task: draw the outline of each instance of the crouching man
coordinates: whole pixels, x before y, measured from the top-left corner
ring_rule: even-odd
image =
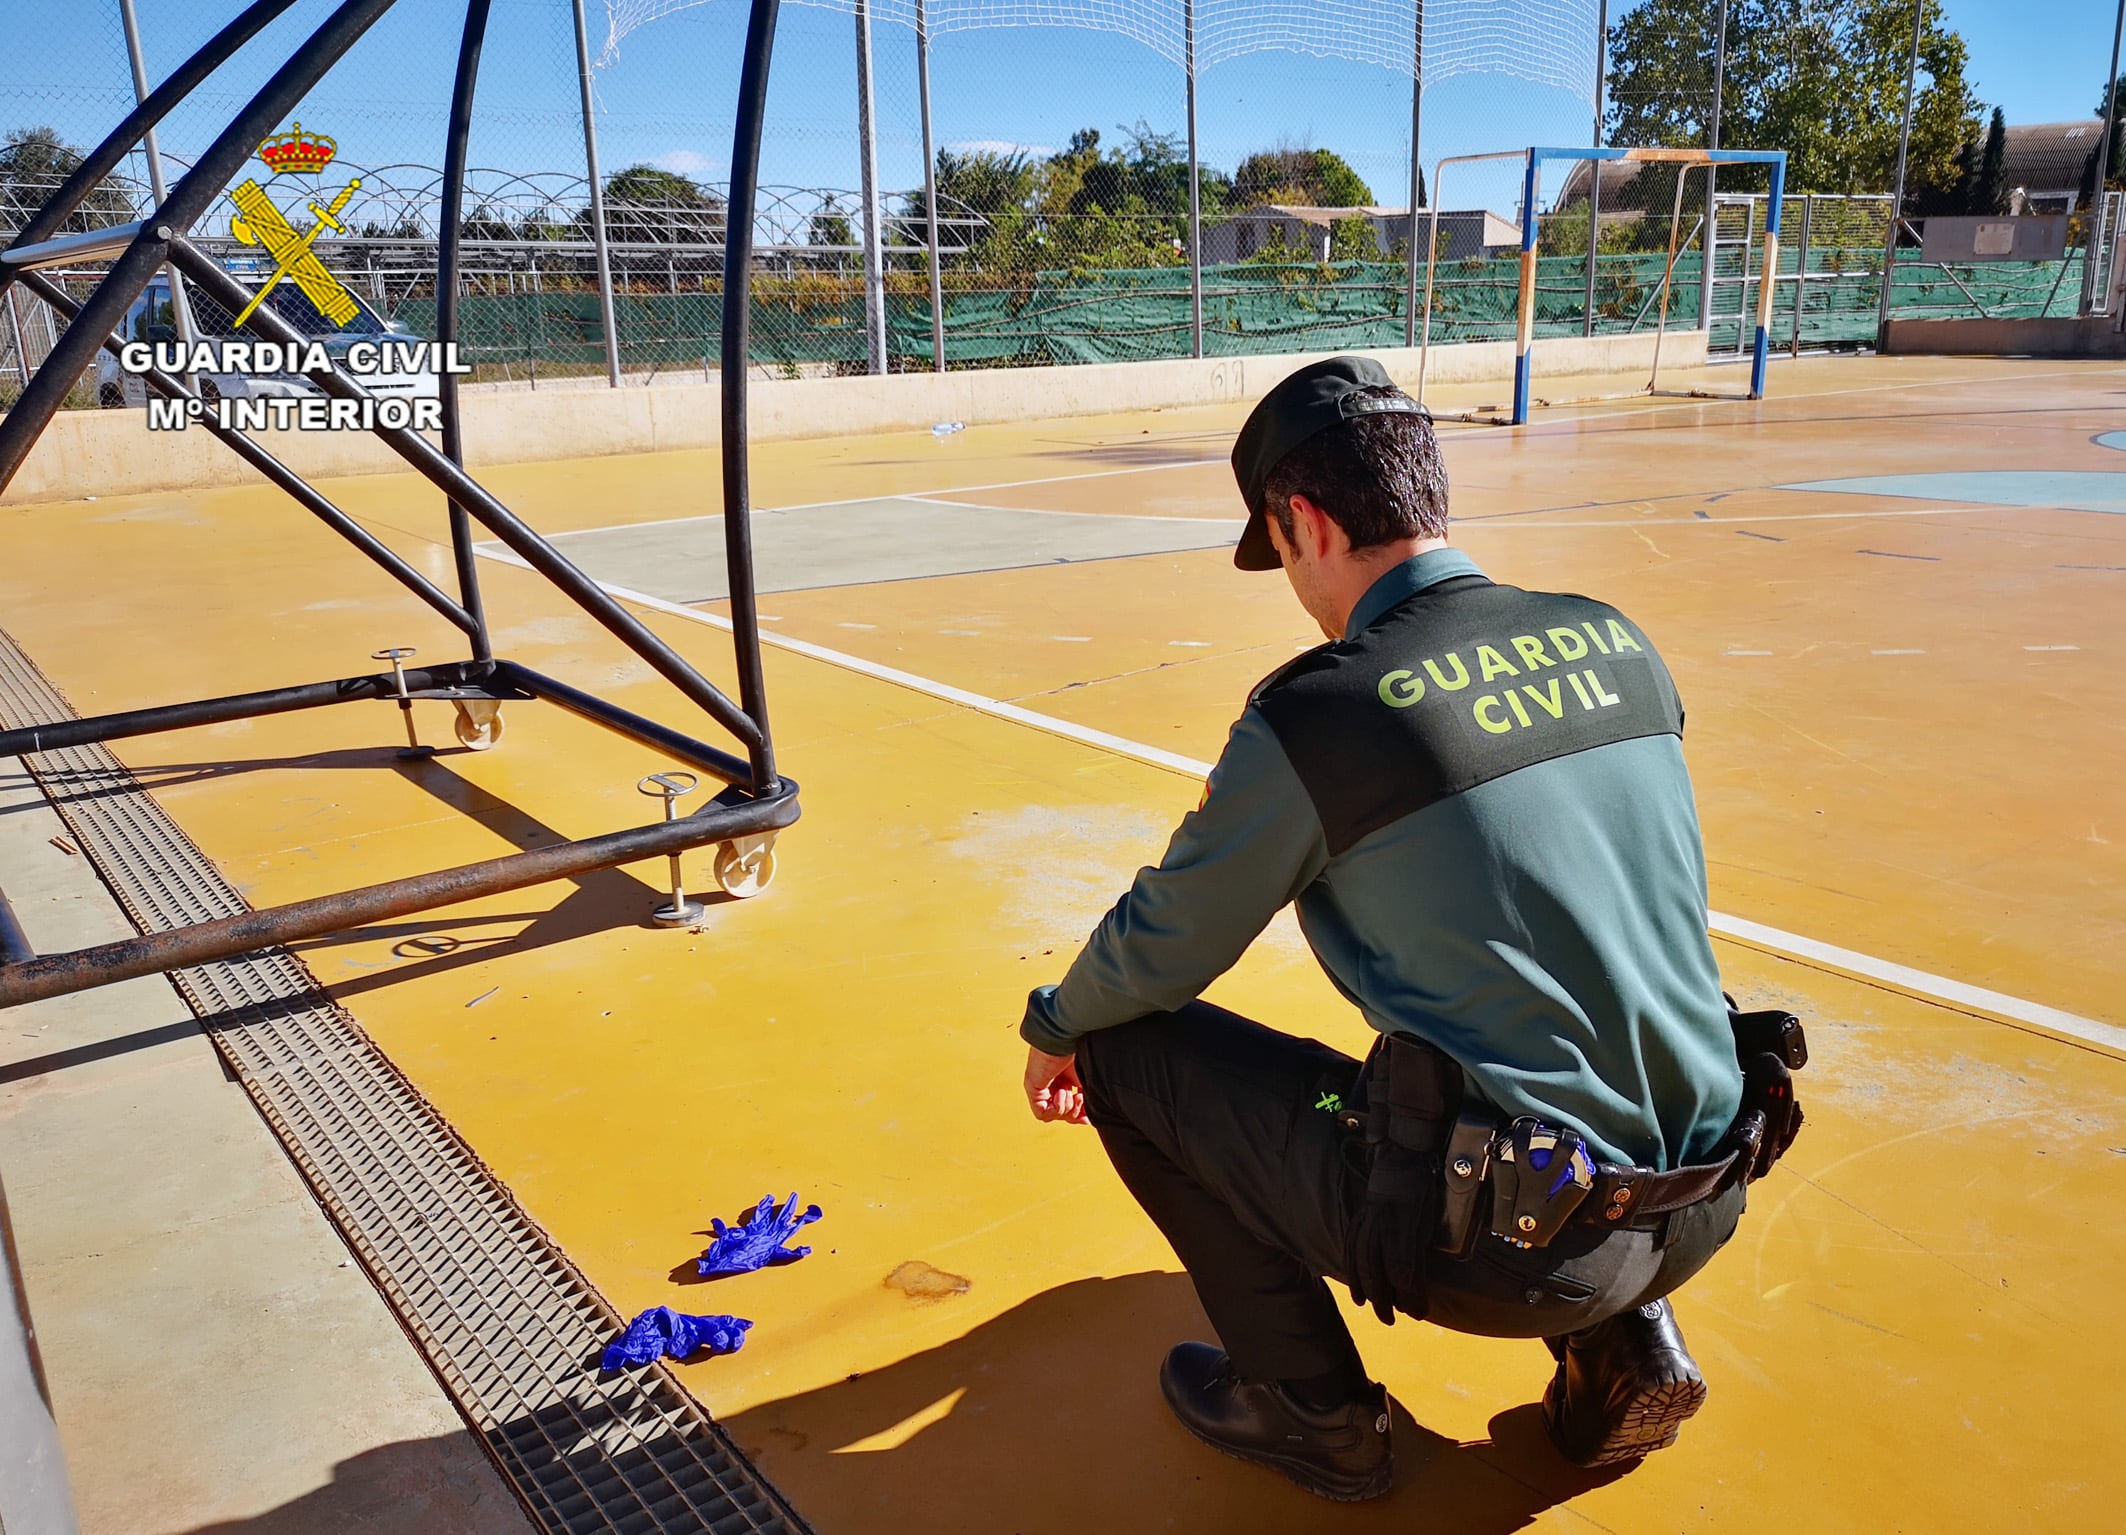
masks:
[[[1242,570],[1281,569],[1328,641],[1268,677],[1250,696],[1196,809],[1095,930],[1059,985],[1034,991],[1024,1021],[1027,1097],[1038,1118],[1093,1124],[1120,1177],[1184,1262],[1221,1344],[1179,1343],[1159,1372],[1164,1397],[1185,1428],[1221,1451],[1271,1465],[1320,1496],[1354,1501],[1385,1493],[1393,1480],[1387,1396],[1369,1377],[1324,1277],[1344,1283],[1387,1322],[1399,1312],[1467,1333],[1545,1339],[1558,1363],[1542,1411],[1558,1450],[1584,1467],[1629,1460],[1671,1443],[1707,1393],[1665,1298],[1704,1266],[1737,1229],[1745,1188],[1799,1127],[1784,1067],[1753,1065],[1749,1088],[1708,938],[1705,870],[1674,685],[1645,633],[1600,601],[1496,585],[1448,541],[1448,485],[1428,415],[1368,359],[1345,357],[1306,367],[1270,391],[1241,430],[1232,461],[1250,517],[1234,558]],[[1314,1041],[1282,1035],[1198,999],[1288,902],[1322,966],[1381,1037],[1363,1065]]]

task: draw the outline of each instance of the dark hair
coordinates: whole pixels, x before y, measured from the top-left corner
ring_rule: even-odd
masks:
[[[1299,494],[1322,508],[1346,533],[1354,551],[1401,539],[1445,537],[1448,525],[1448,480],[1430,421],[1413,411],[1357,415],[1304,441],[1275,466],[1265,482],[1265,501],[1289,542],[1293,528],[1290,498]],[[1360,390],[1358,398],[1392,398],[1403,393],[1391,386]]]

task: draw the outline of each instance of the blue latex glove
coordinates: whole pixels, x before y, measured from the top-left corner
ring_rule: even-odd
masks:
[[[812,1252],[810,1246],[784,1247],[797,1230],[823,1216],[818,1205],[807,1206],[801,1214],[796,1211],[798,1195],[794,1192],[778,1212],[772,1195],[764,1197],[743,1223],[729,1228],[720,1218],[712,1219],[712,1241],[697,1261],[698,1273],[705,1277],[725,1277],[797,1261]]]
[[[667,1355],[683,1360],[705,1347],[710,1357],[738,1352],[752,1321],[727,1315],[697,1316],[680,1313],[662,1305],[642,1312],[631,1322],[621,1338],[606,1348],[601,1359],[602,1369],[616,1370],[626,1366],[647,1364]]]

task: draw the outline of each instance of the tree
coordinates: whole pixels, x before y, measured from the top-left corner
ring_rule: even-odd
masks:
[[[604,198],[608,235],[615,240],[654,243],[693,244],[720,244],[726,227],[726,200],[680,174],[645,164],[634,164],[612,174],[605,181]],[[588,210],[581,221],[588,226]]]
[[[1010,211],[1023,211],[1033,193],[1035,176],[1030,160],[1024,153],[981,150],[959,152],[941,148],[937,153],[934,179],[941,202],[941,217],[947,204],[957,204],[985,218],[994,218]],[[915,218],[928,217],[920,191],[911,200]]]
[[[1233,178],[1233,198],[1240,207],[1270,203],[1303,206],[1330,207],[1372,206],[1375,202],[1370,188],[1345,160],[1332,150],[1282,145],[1249,155],[1240,164]]]
[[[2002,109],[1996,106],[1992,112],[1973,184],[1971,201],[1967,211],[1975,215],[2006,213],[2009,199],[2005,162],[2006,126]]]
[[[844,252],[857,243],[851,222],[839,205],[838,200],[830,194],[819,211],[808,219],[807,244],[816,247],[840,247]]]
[[[0,231],[19,229],[84,162],[84,152],[66,143],[51,126],[12,129],[0,143]],[[61,233],[81,232],[127,222],[139,216],[132,199],[117,181],[107,178],[93,188],[59,227]]]
[[[1720,140],[1724,148],[1783,149],[1789,154],[1789,191],[1854,192],[1888,190],[1894,180],[1912,29],[1912,0],[1738,0],[1731,5]],[[1647,0],[1610,28],[1609,142],[1624,145],[1705,145],[1710,139],[1716,7],[1701,0]],[[1963,150],[1978,128],[1978,106],[1965,80],[1966,44],[1943,20],[1941,0],[1922,0],[1921,86],[1915,98],[1906,184],[1917,205],[1954,196],[1963,180]]]
[[[516,231],[503,213],[483,203],[475,206],[471,213],[463,218],[460,227],[460,239],[465,242],[484,242],[507,241],[516,238]]]

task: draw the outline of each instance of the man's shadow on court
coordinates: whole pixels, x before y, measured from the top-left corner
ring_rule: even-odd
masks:
[[[1179,1340],[1212,1337],[1186,1276],[1168,1272],[1077,1281],[1045,1292],[948,1343],[867,1374],[724,1418],[722,1425],[819,1530],[1015,1532],[1019,1535],[1126,1535],[1139,1531],[1285,1532],[1314,1527],[1453,1530],[1459,1535],[1500,1535],[1529,1526],[1541,1512],[1619,1474],[1578,1472],[1561,1460],[1545,1438],[1534,1404],[1511,1406],[1490,1421],[1490,1439],[1466,1445],[1432,1432],[1395,1408],[1396,1485],[1390,1496],[1365,1505],[1335,1505],[1303,1493],[1275,1472],[1222,1457],[1194,1440],[1172,1419],[1159,1394],[1155,1371],[1166,1349]]]

